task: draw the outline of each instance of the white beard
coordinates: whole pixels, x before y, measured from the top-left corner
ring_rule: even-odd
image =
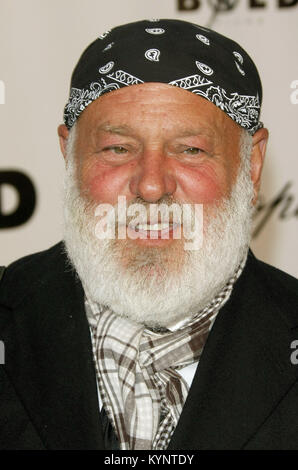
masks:
[[[251,137],[245,132],[242,136],[241,149],[241,162],[236,183],[228,200],[223,200],[216,210],[216,215],[212,216],[208,208],[204,207],[204,237],[202,247],[196,251],[184,251],[183,246],[184,240],[175,240],[165,247],[149,247],[136,245],[133,240],[99,240],[95,234],[96,218],[93,212],[98,203],[92,204],[80,195],[76,179],[75,158],[71,138],[68,148],[68,162],[65,183],[64,238],[69,258],[76,270],[83,285],[85,292],[90,300],[109,307],[116,313],[133,321],[153,327],[166,327],[196,314],[205,307],[224,286],[233,275],[241,262],[246,256],[250,242],[253,190],[250,174]]]

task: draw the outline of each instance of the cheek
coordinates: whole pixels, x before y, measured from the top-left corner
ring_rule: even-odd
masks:
[[[129,169],[126,169],[122,166],[111,168],[98,163],[82,169],[81,186],[81,191],[88,195],[88,196],[92,201],[109,203],[115,205],[117,202],[118,195],[125,195],[124,190],[129,172]]]
[[[226,176],[223,171],[218,169],[216,170],[210,165],[205,165],[198,168],[187,168],[182,172],[180,173],[179,178],[180,186],[189,201],[190,200],[195,203],[211,204],[221,199],[228,194],[229,190]]]

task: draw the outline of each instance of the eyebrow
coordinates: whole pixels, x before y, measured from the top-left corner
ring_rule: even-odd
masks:
[[[213,130],[208,128],[201,127],[199,128],[184,128],[180,129],[179,133],[179,137],[197,136],[201,136],[214,137],[214,135],[217,133]]]
[[[124,135],[134,135],[134,133],[132,129],[129,126],[125,125],[110,125],[109,123],[105,123],[97,127],[96,132],[96,133],[100,132],[104,132],[113,134]]]

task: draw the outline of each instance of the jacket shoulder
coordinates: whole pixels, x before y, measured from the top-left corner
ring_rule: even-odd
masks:
[[[64,244],[61,242],[48,249],[23,257],[13,262],[6,268],[0,284],[0,304],[5,305],[10,307],[14,307],[22,300],[24,296],[29,294],[44,284],[49,274],[55,272],[62,264],[65,270],[70,270],[72,269],[68,261],[65,250]]]
[[[298,279],[283,271],[258,259],[254,257],[255,265],[255,274],[259,283],[262,283],[263,291],[278,306],[287,322],[297,325],[298,321],[298,316],[297,312],[298,304]]]
[[[268,281],[276,285],[279,285],[282,290],[292,294],[298,298],[298,279],[291,275],[275,267],[260,260],[257,261],[263,273],[266,277]]]

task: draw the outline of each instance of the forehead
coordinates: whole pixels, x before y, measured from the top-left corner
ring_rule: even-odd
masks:
[[[107,93],[96,100],[87,107],[78,119],[78,128],[90,132],[95,132],[103,126],[115,126],[139,129],[149,125],[153,128],[157,121],[163,125],[165,130],[190,131],[196,128],[203,128],[207,133],[216,135],[231,134],[239,135],[240,128],[237,124],[215,105],[204,98],[196,94],[171,85],[151,82],[138,85],[134,85]]]

